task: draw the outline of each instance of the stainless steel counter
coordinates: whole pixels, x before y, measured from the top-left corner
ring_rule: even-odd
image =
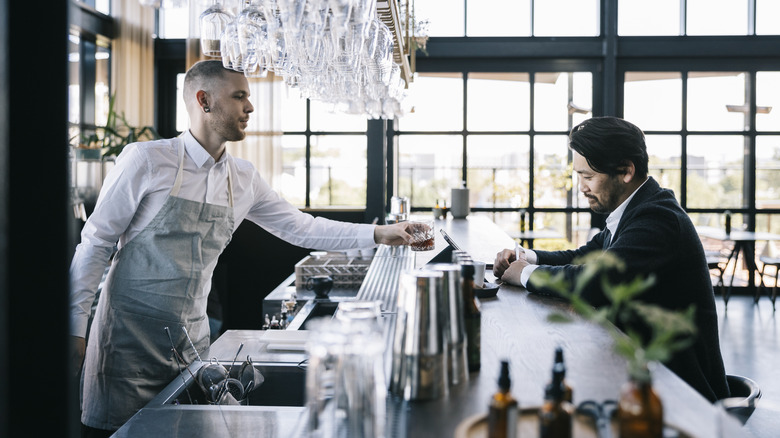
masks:
[[[508,358],[511,365],[512,391],[523,407],[541,406],[544,386],[550,379],[555,346],[563,347],[568,371],[567,378],[574,389],[574,401],[616,399],[626,378],[624,359],[613,354],[609,335],[597,326],[583,322],[559,324],[547,322],[547,316],[554,310],[568,311],[568,306],[559,301],[530,294],[521,288],[502,286],[496,298],[482,300],[482,370],[470,375],[470,382],[451,389],[449,398],[427,402],[412,402],[393,419],[392,436],[428,437],[452,437],[459,423],[470,416],[487,412],[488,401],[496,388],[500,359]],[[305,407],[244,407],[184,406],[164,405],[165,394],[160,395],[127,423],[115,436],[224,437],[250,436],[269,437],[301,437]],[[717,437],[716,425],[723,423],[728,437],[750,436],[737,421],[720,413],[693,389],[664,366],[653,369],[654,384],[663,401],[666,421],[689,436],[705,438]],[[357,297],[382,301],[386,347],[390,350],[398,277],[401,271],[422,266],[447,245],[437,232],[436,251],[414,253],[405,248],[380,247]],[[243,355],[248,354],[258,361],[297,363],[305,358],[302,352],[275,349],[274,345],[301,342],[306,333],[282,335],[269,331],[230,331],[213,344],[206,356],[231,361],[239,344],[245,342]],[[491,263],[499,249],[513,247],[514,241],[489,220],[472,216],[465,220],[437,221],[436,227],[446,229],[459,245],[476,259]]]

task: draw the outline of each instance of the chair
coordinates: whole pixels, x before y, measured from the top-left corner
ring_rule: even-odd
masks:
[[[760,282],[760,287],[762,291],[766,288],[764,281],[765,268],[768,266],[775,266],[775,276],[774,274],[775,283],[770,296],[772,302],[773,310],[775,312],[775,304],[778,287],[778,274],[780,271],[780,253],[776,248],[773,241],[768,241],[761,254],[758,259],[762,264],[760,272],[761,281]],[[761,295],[762,294],[757,294],[756,302]]]
[[[761,390],[756,382],[746,377],[735,375],[726,375],[727,381],[731,395],[729,398],[718,400],[718,403],[724,407],[727,412],[737,418],[744,425],[755,409],[756,403],[761,396]]]
[[[718,288],[727,307],[728,299],[725,292],[725,285],[723,277],[725,269],[729,260],[723,257],[719,252],[713,253],[705,253],[709,271],[716,270],[718,280],[715,286]]]

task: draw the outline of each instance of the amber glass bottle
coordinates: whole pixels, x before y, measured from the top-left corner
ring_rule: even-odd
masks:
[[[563,397],[564,401],[571,403],[573,402],[573,391],[571,387],[565,379],[566,371],[563,355],[563,351],[561,347],[557,347],[555,351],[554,369],[559,369],[563,378],[562,384],[563,386],[564,395]]]
[[[556,363],[553,367],[552,382],[545,387],[545,398],[542,407],[539,412],[540,428],[539,438],[572,438],[572,420],[573,406],[564,399],[565,395],[564,374],[563,368]]]
[[[509,374],[509,362],[504,359],[501,363],[500,375],[498,381],[498,390],[492,397],[489,409],[488,420],[488,438],[517,438],[517,426],[518,404],[510,393],[511,381]]]
[[[663,409],[661,401],[652,386],[651,377],[648,368],[644,366],[639,369],[630,371],[629,381],[624,386],[621,392],[618,408],[619,438],[663,438]]]
[[[474,294],[474,278],[475,269],[473,264],[463,263],[461,266],[461,274],[462,294],[464,309],[464,324],[466,329],[467,353],[468,368],[470,372],[479,371],[481,364],[481,313],[480,306]]]

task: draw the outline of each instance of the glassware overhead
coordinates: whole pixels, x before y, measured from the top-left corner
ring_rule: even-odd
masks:
[[[241,2],[243,7],[235,17],[224,9],[219,0],[214,0],[213,4],[201,14],[201,48],[206,56],[221,57],[224,66],[243,73],[248,77],[265,77],[269,71],[282,78],[289,87],[297,88],[303,97],[322,101],[331,105],[335,110],[353,114],[365,114],[372,118],[392,118],[401,114],[401,102],[404,96],[407,78],[401,76],[402,70],[396,61],[394,50],[395,39],[392,31],[377,15],[377,0],[247,0]]]

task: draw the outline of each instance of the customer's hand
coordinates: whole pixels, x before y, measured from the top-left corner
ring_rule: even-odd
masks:
[[[70,346],[71,366],[71,370],[74,376],[77,376],[81,371],[85,355],[86,346],[86,342],[85,337],[71,336]]]
[[[509,268],[510,264],[516,260],[516,255],[514,249],[505,249],[497,253],[493,266],[493,273],[496,278],[501,278],[504,272]],[[520,253],[523,259],[524,257],[524,252],[522,248],[520,248]]]
[[[519,259],[511,263],[507,269],[503,272],[499,279],[506,283],[517,286],[524,286],[521,281],[521,276],[523,271],[525,267],[529,265],[528,261],[526,259],[525,254],[521,252]]]
[[[413,225],[409,222],[400,222],[392,225],[377,225],[374,230],[374,243],[398,246],[411,243],[413,228],[412,230]]]

